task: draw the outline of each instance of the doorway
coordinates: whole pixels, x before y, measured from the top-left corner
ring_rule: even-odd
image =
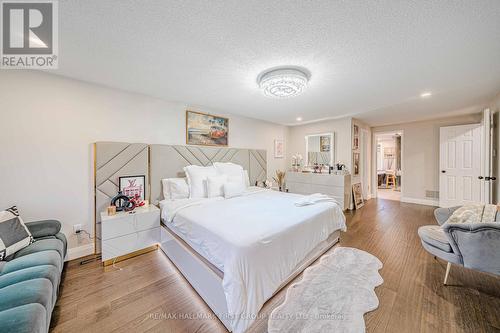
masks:
[[[377,193],[376,196],[381,199],[401,201],[401,190],[403,185],[402,168],[402,140],[403,132],[399,130],[394,131],[375,134],[375,145],[376,161],[375,159],[376,180],[377,184],[376,189]]]

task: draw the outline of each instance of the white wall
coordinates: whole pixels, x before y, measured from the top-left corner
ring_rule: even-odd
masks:
[[[477,114],[440,119],[429,121],[408,123],[377,127],[372,128],[372,134],[391,131],[402,130],[402,170],[403,174],[402,183],[402,200],[404,201],[434,204],[436,200],[431,198],[426,197],[426,190],[439,191],[439,128],[443,126],[449,126],[473,123],[481,123],[482,116],[479,109]]]
[[[92,143],[98,141],[115,141],[172,144],[185,144],[185,115],[186,105],[170,103],[161,100],[38,72],[13,70],[0,73],[0,149],[2,156],[0,160],[0,172],[2,176],[0,196],[0,207],[17,204],[26,221],[53,218],[63,221],[65,234],[70,235],[73,224],[83,224],[90,232],[93,228],[93,198]],[[231,147],[261,149],[267,149],[269,175],[274,174],[275,169],[285,169],[285,159],[274,159],[273,149],[274,139],[287,139],[288,127],[237,116],[228,115],[230,119],[230,130],[229,143]]]
[[[363,187],[363,195],[365,199],[371,198],[371,177],[371,169],[372,161],[371,157],[372,147],[372,141],[371,130],[370,126],[363,122],[357,119],[353,118],[352,121],[352,126],[357,125],[359,128],[359,148],[358,152],[360,153],[360,171],[359,175],[354,175],[354,166],[352,165],[350,169],[351,173],[351,180],[352,184],[359,182],[361,182]],[[350,147],[350,151],[345,153],[350,154],[350,158],[352,161],[352,148],[354,140],[354,132],[351,136]],[[366,146],[365,148],[362,141],[363,135],[364,130],[366,137]]]
[[[351,166],[351,117],[334,120],[330,120],[289,127],[289,135],[287,153],[287,169],[289,169],[291,165],[291,156],[297,153],[303,154],[305,163],[306,148],[305,147],[305,136],[307,135],[327,133],[334,133],[334,163],[340,162],[346,164],[349,170]]]

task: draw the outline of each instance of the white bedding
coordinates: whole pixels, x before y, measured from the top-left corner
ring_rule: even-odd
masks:
[[[262,306],[272,295],[293,270],[317,244],[325,240],[333,232],[340,229],[346,231],[345,218],[339,205],[333,202],[320,202],[313,205],[298,207],[293,204],[303,196],[261,189],[251,188],[243,196],[227,199],[220,198],[202,199],[167,200],[160,202],[162,218],[164,222],[171,225],[186,240],[196,245],[197,251],[215,265],[224,271],[223,288],[225,292],[229,314],[232,324],[233,332],[238,333],[244,332],[254,320]]]

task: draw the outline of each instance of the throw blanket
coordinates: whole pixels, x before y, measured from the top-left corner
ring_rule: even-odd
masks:
[[[454,211],[446,222],[447,224],[452,223],[485,223],[494,222],[495,220],[497,210],[497,206],[489,204],[485,205],[479,204],[481,205],[468,205],[461,207]]]
[[[295,206],[301,207],[304,206],[313,205],[322,202],[332,202],[338,204],[338,202],[334,199],[326,195],[318,193],[317,193],[302,197],[301,198],[295,202]]]

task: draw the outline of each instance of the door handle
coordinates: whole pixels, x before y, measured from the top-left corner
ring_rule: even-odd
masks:
[[[496,179],[496,177],[490,177],[490,180],[495,181]]]
[[[487,176],[483,178],[486,180],[484,181],[488,181],[492,178],[491,177]]]
[[[446,170],[441,170],[441,173],[446,173]]]
[[[478,176],[478,179],[483,179],[485,177],[481,176]]]

